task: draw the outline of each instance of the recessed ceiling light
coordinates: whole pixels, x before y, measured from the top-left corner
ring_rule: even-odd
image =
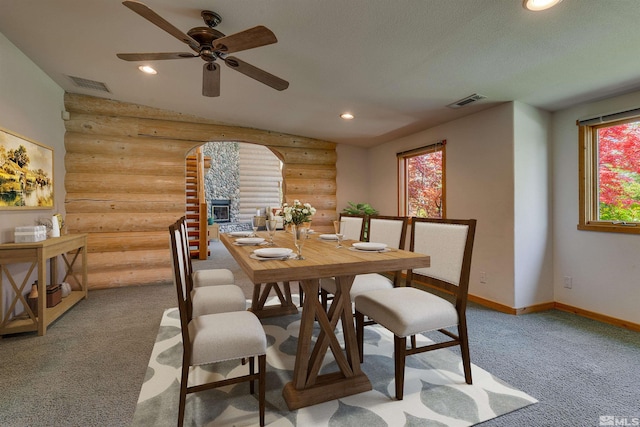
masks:
[[[350,113],[346,112],[348,113],[343,113],[339,116],[343,119],[346,120],[352,120],[354,117],[354,115]]]
[[[540,11],[545,10],[554,6],[561,2],[563,0],[523,0],[523,7],[528,10],[533,11]]]
[[[143,65],[138,67],[140,71],[144,72],[145,73],[154,75],[157,74],[157,71],[153,68],[152,67],[147,65]]]

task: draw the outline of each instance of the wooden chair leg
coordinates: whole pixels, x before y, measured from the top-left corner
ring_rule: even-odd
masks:
[[[458,335],[460,339],[461,354],[463,363],[463,367],[465,376],[465,380],[467,384],[472,384],[472,380],[471,367],[469,347],[467,330],[466,328],[466,324],[463,320],[458,326]]]
[[[189,362],[183,359],[183,365],[182,370],[180,387],[179,404],[178,423],[178,427],[182,427],[184,423],[186,400],[188,384]]]
[[[394,350],[395,372],[395,380],[396,400],[403,400],[404,379],[404,375],[406,354],[406,337],[402,337],[394,336]]]
[[[364,354],[363,352],[364,330],[364,315],[356,310],[354,314],[356,323],[356,337],[358,345],[359,357],[360,363],[363,363]]]
[[[258,365],[259,373],[259,412],[260,426],[263,427],[265,424],[265,400],[266,378],[266,355],[260,355],[258,358],[259,367]]]
[[[321,303],[324,311],[327,312],[328,308],[328,292],[323,289],[320,290]]]
[[[300,283],[299,284],[299,307],[301,307],[303,306],[304,298],[304,291]]]
[[[255,358],[250,356],[249,361],[249,367],[250,375],[253,375],[255,372]],[[255,381],[253,380],[254,379],[250,380],[250,394],[254,394],[255,390],[255,384],[254,386]]]
[[[417,336],[413,335],[411,337],[411,348],[414,349],[418,346],[417,345],[416,337]]]

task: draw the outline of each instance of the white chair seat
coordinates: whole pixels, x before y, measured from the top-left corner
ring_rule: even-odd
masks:
[[[206,269],[193,271],[192,276],[193,287],[195,288],[205,286],[227,285],[231,285],[235,283],[235,279],[231,270],[221,268],[223,269]]]
[[[214,361],[218,362],[228,360],[252,357],[265,354],[267,345],[265,332],[263,327],[256,315],[247,311],[220,313],[195,317],[189,322],[188,329],[192,347],[191,360],[191,365],[197,365],[208,364]]]
[[[356,276],[352,285],[350,293],[350,298],[353,303],[355,297],[365,292],[383,289],[393,289],[393,282],[385,276],[375,273],[369,273],[367,274],[361,274]],[[321,288],[332,294],[336,294],[337,286],[334,278],[322,278],[320,281]]]
[[[406,337],[423,332],[446,328],[458,325],[458,315],[454,306],[446,300],[430,293],[411,287],[400,287],[387,290],[381,290],[364,293],[355,298],[356,310],[372,319],[392,332],[399,337]]]
[[[191,293],[192,303],[192,317],[200,316],[210,314],[237,311],[242,311],[246,310],[246,299],[244,293],[240,287],[236,285],[219,285],[217,286],[207,286],[193,289]]]

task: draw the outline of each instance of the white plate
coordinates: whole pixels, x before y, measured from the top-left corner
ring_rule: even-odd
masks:
[[[248,237],[252,235],[254,233],[251,231],[235,231],[237,232],[233,232],[227,233],[231,236],[236,237]]]
[[[318,236],[320,237],[318,238],[325,240],[337,240],[337,236],[334,234],[322,234]]]
[[[356,243],[353,243],[352,246],[360,250],[374,251],[378,251],[386,249],[387,245],[383,243],[365,242],[360,242]]]
[[[252,253],[248,256],[251,258],[260,261],[267,261],[272,260],[270,261],[276,260],[285,261],[289,259],[294,259],[298,256],[294,253],[290,253],[292,254],[285,255],[282,257],[262,257],[258,256],[254,253]]]
[[[240,238],[236,239],[236,243],[242,245],[257,245],[264,242],[266,240],[263,238],[251,237],[253,238]]]
[[[259,257],[266,258],[274,258],[283,257],[292,253],[292,249],[286,248],[263,248],[259,249],[256,249],[253,253]]]

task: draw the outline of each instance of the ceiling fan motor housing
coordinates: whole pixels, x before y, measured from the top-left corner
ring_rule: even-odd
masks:
[[[214,12],[206,10],[201,11],[201,15],[206,25],[207,25],[211,28],[213,28],[217,26],[222,20],[221,16],[218,14]]]

